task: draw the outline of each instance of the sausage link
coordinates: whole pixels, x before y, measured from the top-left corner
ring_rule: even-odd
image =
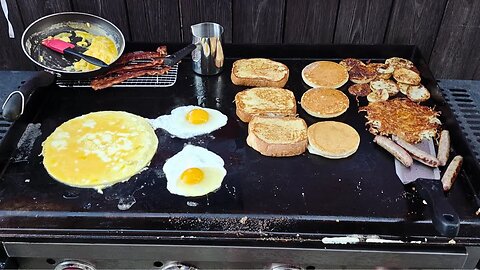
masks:
[[[458,155],[454,157],[445,171],[445,172],[441,180],[443,187],[444,191],[449,191],[456,179],[461,169],[461,168],[463,161],[463,157],[459,155]]]
[[[438,167],[440,163],[436,157],[428,153],[405,141],[397,136],[392,136],[393,141],[403,148],[409,153],[412,155],[412,158],[422,163],[431,167]]]
[[[444,167],[447,163],[449,157],[450,147],[451,142],[450,139],[450,135],[448,130],[443,130],[440,135],[440,137],[438,147],[437,159],[438,159],[440,163],[439,165]]]
[[[411,166],[413,162],[412,158],[404,149],[388,138],[383,136],[377,135],[374,139],[373,141],[380,146],[386,150],[390,153],[406,167],[410,167]]]

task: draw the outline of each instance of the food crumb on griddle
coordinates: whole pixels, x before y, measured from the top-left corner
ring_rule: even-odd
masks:
[[[240,221],[241,224],[245,224],[248,218],[249,217],[245,216],[241,218]]]

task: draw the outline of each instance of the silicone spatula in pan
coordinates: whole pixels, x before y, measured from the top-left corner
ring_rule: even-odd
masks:
[[[58,52],[62,54],[67,54],[75,56],[85,60],[87,62],[100,67],[108,67],[109,65],[97,58],[86,55],[82,53],[75,49],[76,45],[66,42],[62,40],[53,38],[48,38],[50,39],[45,39],[42,41],[42,45],[54,51]]]

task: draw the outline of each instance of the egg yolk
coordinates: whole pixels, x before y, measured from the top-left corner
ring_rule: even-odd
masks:
[[[187,113],[186,117],[187,121],[193,124],[202,124],[206,123],[209,119],[209,115],[207,111],[202,109],[194,109]]]
[[[182,173],[181,177],[180,177],[183,182],[188,185],[194,185],[199,183],[203,180],[204,176],[204,173],[201,169],[197,168],[189,168]]]

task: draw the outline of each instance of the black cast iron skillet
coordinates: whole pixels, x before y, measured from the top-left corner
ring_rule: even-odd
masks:
[[[27,27],[22,36],[21,41],[22,49],[28,58],[46,72],[40,72],[34,76],[31,81],[24,84],[10,95],[2,106],[4,119],[10,121],[14,121],[22,114],[27,102],[33,91],[39,88],[46,87],[54,83],[56,77],[60,77],[63,79],[82,79],[94,77],[105,71],[104,68],[84,72],[71,70],[72,64],[79,59],[69,55],[60,54],[49,49],[41,45],[41,41],[50,36],[54,36],[60,33],[68,32],[74,35],[76,29],[95,35],[107,36],[113,40],[116,46],[118,53],[116,60],[122,55],[125,47],[125,40],[121,31],[112,23],[100,17],[86,13],[72,12],[65,12],[49,15],[41,18],[35,21]],[[81,39],[73,37],[73,43]]]

